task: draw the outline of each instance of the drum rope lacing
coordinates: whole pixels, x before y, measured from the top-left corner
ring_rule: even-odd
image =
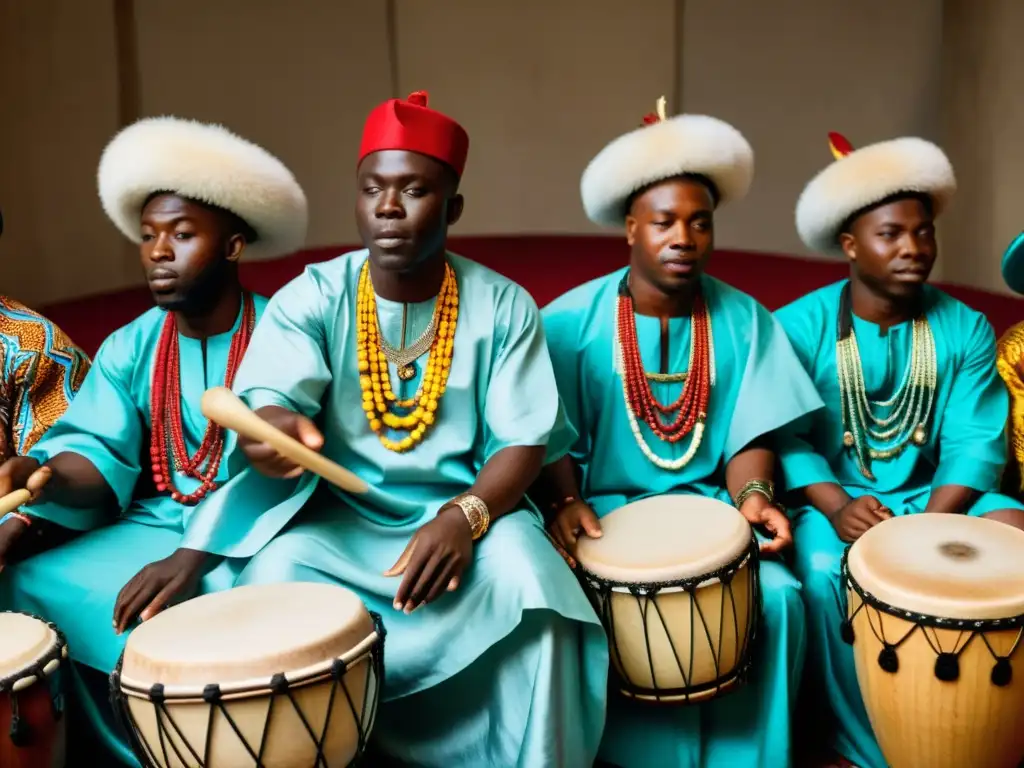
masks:
[[[63,661],[67,653],[67,645],[65,636],[55,624],[39,616],[29,613],[7,610],[2,610],[0,615],[5,614],[24,616],[38,621],[46,625],[57,636],[53,646],[37,660],[9,675],[0,679],[0,694],[9,694],[11,709],[11,718],[9,734],[12,743],[18,747],[27,747],[31,742],[33,734],[30,725],[21,716],[17,692],[12,690],[14,684],[33,676],[37,682],[45,682],[47,677],[46,668],[55,661]],[[60,721],[64,712],[62,688],[55,698],[51,698],[51,710],[55,721]]]
[[[626,588],[636,601],[643,620],[644,639],[653,689],[636,684],[617,673],[621,684],[630,697],[654,696],[655,700],[684,698],[684,702],[697,695],[747,681],[752,665],[752,650],[763,611],[759,575],[759,545],[753,535],[751,545],[732,560],[714,571],[694,577],[669,581],[624,583],[598,577],[581,565],[581,578],[598,596],[596,609],[608,632],[610,644],[621,668],[625,667],[615,640],[611,592],[614,588]],[[657,593],[670,589],[686,591],[690,597],[690,658],[685,671],[671,634],[665,633],[684,684],[682,688],[665,689],[658,687],[647,620],[649,607],[652,602],[664,628],[665,621],[657,602]],[[721,642],[724,636],[721,623],[719,627],[719,647],[715,649],[704,613],[696,596],[699,586],[714,578],[722,583],[720,617],[723,622],[726,616],[725,606],[728,594],[736,637],[740,636],[739,621],[731,583],[744,564],[748,564],[751,598],[748,604],[747,626],[749,630],[737,655],[735,668],[727,674],[722,674]],[[696,687],[689,685],[693,675],[694,656],[695,610],[700,620],[714,661],[715,679]]]
[[[937,655],[934,672],[936,678],[948,683],[959,678],[959,658],[977,636],[981,638],[995,662],[991,674],[991,683],[998,687],[1006,687],[1012,680],[1013,672],[1010,660],[1024,637],[1024,614],[1007,618],[979,620],[942,618],[898,608],[883,601],[861,587],[851,575],[848,568],[849,546],[844,552],[841,562],[841,582],[854,591],[861,601],[855,610],[842,622],[841,635],[845,643],[852,645],[855,640],[853,621],[859,613],[867,607],[912,623],[912,627],[897,642],[889,642],[885,637],[880,615],[877,630],[868,613],[868,624],[874,636],[883,647],[878,656],[878,665],[884,671],[895,674],[899,668],[897,649],[919,630],[928,644]],[[990,631],[1003,631],[1017,628],[1017,635],[1008,653],[1004,656],[998,655],[985,634]],[[930,637],[926,629],[961,631],[952,651],[943,651],[936,637]],[[965,633],[969,633],[966,640],[960,645]]]
[[[324,750],[338,689],[342,690],[355,722],[357,741],[356,753],[347,768],[357,765],[366,748],[375,719],[378,699],[384,680],[384,660],[383,647],[386,633],[380,613],[369,611],[379,641],[369,651],[370,673],[366,675],[363,693],[363,719],[357,716],[355,703],[343,678],[351,666],[341,659],[335,658],[330,665],[331,690],[322,733],[317,735],[292,693],[289,681],[284,673],[273,674],[268,685],[252,688],[252,692],[269,689],[273,695],[270,699],[258,749],[251,746],[224,703],[220,686],[216,684],[205,685],[201,699],[210,706],[202,757],[189,741],[167,708],[164,685],[157,683],[150,687],[148,695],[156,710],[156,721],[164,765],[171,765],[169,748],[180,764],[189,764],[187,758],[191,758],[199,768],[207,768],[212,743],[214,715],[220,712],[245,750],[254,761],[254,768],[269,768],[263,761],[275,704],[281,696],[286,697],[317,749],[315,762],[311,768],[330,768]],[[135,755],[146,768],[159,768],[160,763],[138,736],[138,727],[120,687],[120,674],[124,657],[123,653],[110,679],[110,702]],[[180,742],[188,750],[188,755],[183,754],[176,742]],[[362,662],[365,657],[361,655],[352,666]],[[234,698],[240,692],[232,690],[231,694]],[[168,723],[174,733],[167,733]],[[305,685],[308,681],[298,681]]]

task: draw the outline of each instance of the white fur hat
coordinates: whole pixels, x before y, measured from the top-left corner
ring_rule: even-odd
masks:
[[[141,242],[140,217],[144,201],[155,192],[169,192],[228,210],[238,216],[257,233],[257,241],[246,246],[245,258],[256,260],[273,258],[291,253],[304,245],[308,221],[308,209],[305,194],[287,167],[267,151],[221,126],[171,117],[145,118],[124,129],[113,138],[103,153],[98,170],[99,193],[104,210],[120,231],[133,242]]]
[[[838,241],[839,230],[851,215],[898,193],[922,193],[931,197],[936,217],[942,212],[955,192],[956,182],[952,165],[942,150],[932,143],[916,137],[903,137],[875,144],[856,150],[839,134],[829,133],[829,141],[835,160],[807,184],[796,205],[796,226],[801,239],[808,248],[823,253],[840,253]]]
[[[698,174],[707,177],[717,188],[719,205],[740,200],[747,194],[753,180],[754,160],[752,147],[734,127],[716,118],[702,115],[685,114],[666,119],[664,111],[664,98],[660,98],[657,113],[645,117],[645,125],[613,140],[587,166],[581,178],[581,194],[586,215],[595,223],[606,226],[621,226],[626,215],[625,204],[631,195],[651,184],[685,174]]]

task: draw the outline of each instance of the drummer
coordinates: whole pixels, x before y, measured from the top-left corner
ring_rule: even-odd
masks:
[[[805,507],[795,515],[795,569],[803,583],[810,624],[810,651],[815,682],[823,685],[838,721],[835,751],[863,768],[885,768],[861,700],[851,649],[840,637],[846,608],[840,583],[840,559],[846,545],[889,516],[925,512],[981,515],[1024,527],[1024,506],[996,492],[1006,458],[1005,429],[1009,401],[995,368],[995,333],[985,317],[926,282],[937,257],[935,221],[949,203],[957,185],[950,162],[940,148],[917,137],[899,138],[855,150],[841,135],[830,135],[835,160],[807,185],[796,206],[796,222],[801,239],[813,251],[844,256],[850,263],[850,278],[811,293],[776,312],[806,370],[810,373],[827,405],[786,446],[780,457],[788,489],[798,490]]]
[[[1010,453],[1010,459],[1004,479],[1004,491],[1014,495],[1020,500],[1024,500],[1024,321],[1008,329],[999,340],[997,348],[997,368],[1009,392],[1011,407],[1010,420],[1008,424]],[[1024,296],[1024,234],[1020,234],[1012,241],[1003,254],[1002,265],[1002,274],[1007,286],[1017,293]]]
[[[82,389],[63,417],[25,457],[11,459],[0,467],[0,494],[25,486],[39,493],[33,505],[22,508],[29,523],[42,518],[89,534],[6,569],[0,576],[0,606],[34,613],[56,623],[65,634],[80,673],[74,677],[86,711],[112,751],[129,764],[134,762],[119,734],[98,713],[108,713],[105,677],[114,669],[133,618],[148,616],[165,601],[163,586],[189,594],[200,579],[182,583],[197,553],[176,549],[196,503],[227,475],[225,432],[207,423],[198,409],[203,390],[231,380],[266,301],[242,289],[237,270],[240,258],[269,258],[290,252],[303,244],[307,215],[305,195],[287,168],[263,149],[217,126],[170,118],[143,119],[119,133],[107,147],[99,167],[99,191],[104,210],[127,239],[140,244],[141,262],[156,306],[104,340]],[[201,589],[229,587],[237,573],[229,561],[205,574]],[[208,450],[205,459],[197,455],[201,445]],[[197,468],[186,474],[192,456]]]
[[[557,397],[538,397],[556,390],[537,306],[523,288],[479,265],[445,250],[447,232],[464,210],[458,187],[468,154],[468,135],[457,122],[428,106],[425,92],[379,104],[366,120],[356,172],[356,221],[366,248],[314,266],[276,293],[253,340],[234,389],[267,421],[353,471],[373,486],[364,497],[345,492],[300,469],[265,444],[242,444],[251,464],[199,510],[184,545],[250,561],[238,584],[316,580],[348,587],[384,618],[386,687],[374,731],[382,751],[412,765],[580,766],[593,764],[604,721],[609,650],[600,623],[572,573],[546,540],[540,514],[520,502],[549,449],[557,455],[568,444]]]
[[[625,227],[630,253],[629,266],[571,291],[543,309],[543,316],[561,397],[579,436],[570,454],[546,467],[543,479],[552,509],[551,533],[570,554],[579,535],[601,536],[599,518],[630,502],[657,494],[699,494],[735,504],[749,521],[770,535],[763,551],[774,554],[791,543],[788,520],[774,502],[772,433],[781,427],[821,407],[821,401],[772,315],[753,299],[703,272],[713,252],[716,209],[745,197],[753,177],[753,151],[743,136],[728,124],[711,117],[687,114],[666,119],[662,100],[644,126],[614,140],[597,155],[583,174],[581,188],[586,214],[599,225]],[[651,708],[613,696],[600,757],[619,766],[720,766],[787,765],[791,762],[790,718],[800,678],[804,648],[804,611],[798,582],[779,561],[769,558],[761,563],[765,624],[754,680],[740,691],[699,706]],[[660,424],[684,422],[679,430],[649,428],[641,409],[657,409],[667,407]]]

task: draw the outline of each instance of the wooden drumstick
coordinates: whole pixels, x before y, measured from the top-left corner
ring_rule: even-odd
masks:
[[[270,424],[248,408],[243,401],[228,388],[221,386],[208,389],[202,396],[201,407],[203,415],[223,427],[251,440],[267,443],[283,456],[346,491],[361,494],[368,492],[368,484],[351,472],[301,443]]]
[[[32,499],[32,494],[26,489],[18,489],[0,498],[0,518],[26,504]]]

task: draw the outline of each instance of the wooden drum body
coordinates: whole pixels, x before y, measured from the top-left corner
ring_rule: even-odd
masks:
[[[369,613],[356,594],[340,587],[313,583],[287,583],[244,587],[202,596],[168,609],[134,630],[111,680],[111,697],[132,738],[134,752],[144,766],[164,768],[339,768],[354,764],[363,753],[374,722],[383,675],[384,632],[379,615]]]
[[[582,582],[601,618],[609,639],[611,660],[622,695],[643,701],[699,703],[726,691],[744,679],[749,670],[753,643],[761,612],[758,547],[750,525],[734,507],[714,499],[690,495],[666,495],[643,499],[618,509],[601,519],[603,536],[595,539],[580,537],[576,554]]]
[[[5,768],[61,768],[65,765],[66,739],[62,705],[60,668],[67,656],[67,647],[63,636],[55,626],[30,615],[13,612],[0,612],[0,767]]]
[[[893,518],[870,529],[849,548],[843,559],[843,574],[848,596],[848,618],[843,627],[844,638],[853,645],[857,674],[864,703],[881,750],[891,768],[1016,768],[1024,757],[1024,653],[1021,649],[1024,620],[1024,532],[992,520],[949,514],[919,514]]]

